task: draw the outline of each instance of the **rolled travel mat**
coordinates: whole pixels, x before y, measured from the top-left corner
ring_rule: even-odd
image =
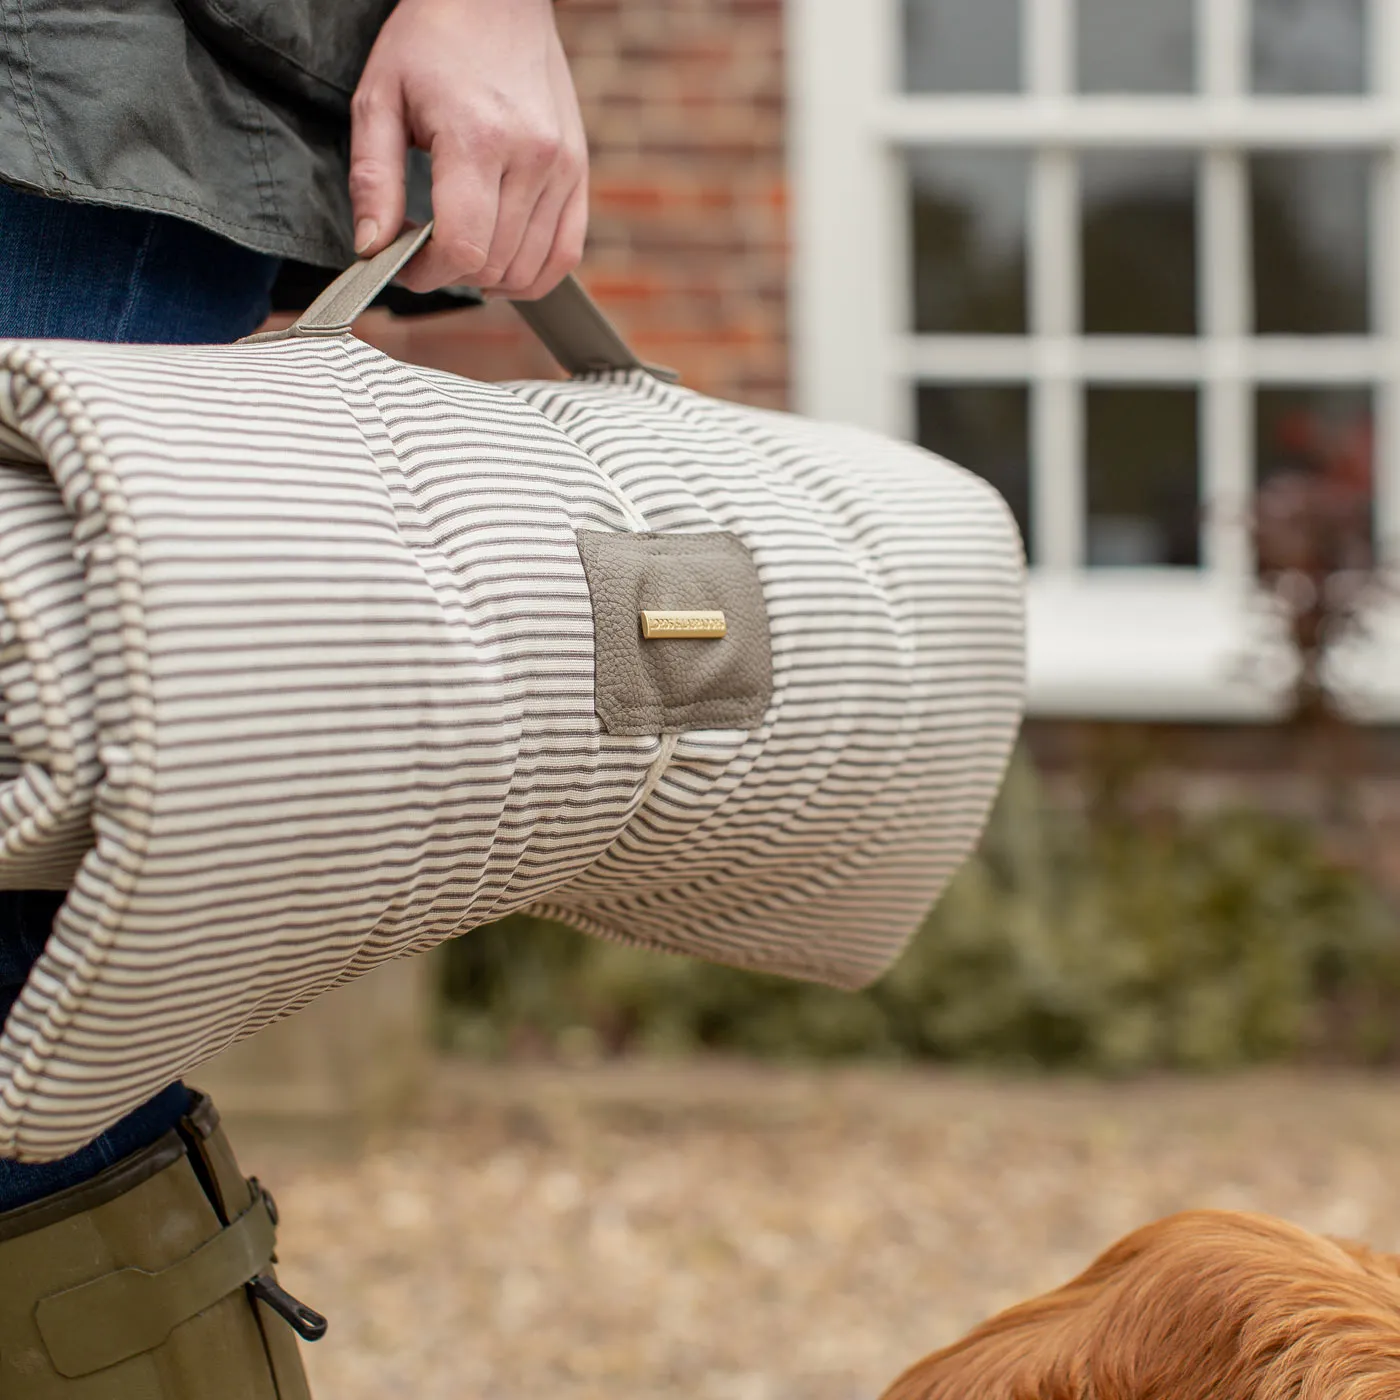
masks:
[[[515,911],[536,911],[606,938],[854,989],[887,969],[978,838],[1011,749],[1023,706],[1023,551],[1010,511],[984,480],[919,448],[862,430],[702,398],[636,358],[573,280],[522,313],[573,378],[492,385],[397,362],[354,338],[349,324],[429,235],[425,227],[348,271],[291,328],[220,348],[0,342],[0,887],[69,889],[49,941],[0,1037],[0,1155],[42,1161],[73,1151],[173,1078],[350,978]]]

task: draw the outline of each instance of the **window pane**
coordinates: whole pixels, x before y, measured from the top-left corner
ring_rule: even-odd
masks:
[[[1021,0],[904,0],[905,86],[909,92],[922,93],[1012,92],[1021,89]]]
[[[1081,158],[1083,302],[1083,326],[1087,333],[1193,335],[1197,326],[1197,162],[1193,156],[1172,152],[1127,151],[1088,154]]]
[[[914,328],[920,332],[1025,333],[1027,318],[1026,238],[1028,162],[1023,154],[1008,151],[916,151],[909,156],[915,297]]]
[[[917,390],[919,444],[983,476],[1004,495],[1016,518],[1028,548],[1031,537],[1029,447],[1029,390],[1023,385],[971,385],[939,386],[923,385]]]
[[[1362,152],[1262,152],[1250,158],[1256,332],[1262,334],[1366,334],[1370,328],[1369,238],[1371,158]]]
[[[1365,387],[1321,386],[1259,389],[1256,398],[1256,480],[1265,496],[1260,505],[1267,506],[1271,498],[1286,509],[1291,505],[1327,531],[1301,542],[1332,546],[1334,567],[1364,567],[1369,563],[1374,537],[1373,486],[1374,413],[1372,391]],[[1296,537],[1260,538],[1260,562],[1277,568],[1285,562],[1277,551],[1300,543]],[[1267,529],[1270,513],[1260,510],[1261,529]],[[1306,482],[1300,497],[1297,487]]]
[[[1253,87],[1256,92],[1268,94],[1357,94],[1369,90],[1367,16],[1368,0],[1254,0],[1252,49]]]
[[[1078,87],[1086,93],[1181,93],[1196,90],[1195,0],[1078,0]]]
[[[1095,388],[1086,393],[1086,445],[1087,555],[1090,566],[1199,566],[1200,521],[1198,422],[1198,395],[1196,389]]]

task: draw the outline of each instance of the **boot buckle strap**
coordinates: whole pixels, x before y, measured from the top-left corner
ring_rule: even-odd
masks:
[[[253,1203],[218,1234],[183,1259],[157,1272],[128,1267],[40,1299],[35,1308],[36,1324],[57,1372],[69,1378],[85,1376],[159,1347],[176,1327],[207,1309],[269,1269],[275,1245],[275,1226],[261,1193],[255,1193]]]

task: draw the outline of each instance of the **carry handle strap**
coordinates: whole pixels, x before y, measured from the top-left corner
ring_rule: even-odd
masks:
[[[552,292],[537,301],[512,303],[527,325],[564,370],[573,375],[602,371],[643,369],[657,378],[673,383],[678,377],[673,371],[641,361],[574,276],[569,276]],[[343,334],[430,238],[434,224],[430,223],[407,231],[379,253],[346,269],[287,330],[255,335],[248,340],[278,339]]]

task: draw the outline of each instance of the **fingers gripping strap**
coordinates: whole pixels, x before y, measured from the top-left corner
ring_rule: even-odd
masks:
[[[554,291],[536,302],[513,302],[522,318],[564,370],[571,374],[643,368],[660,379],[675,380],[674,372],[642,363],[578,281],[569,276]],[[254,337],[249,340],[342,334],[374,300],[430,238],[432,223],[407,231],[376,256],[352,266],[336,279],[287,330]]]

